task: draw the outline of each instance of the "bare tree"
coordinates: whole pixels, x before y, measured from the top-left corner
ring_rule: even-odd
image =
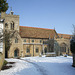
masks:
[[[73,55],[73,67],[75,67],[75,25],[73,25],[73,34],[72,38],[70,42],[71,51]]]
[[[75,25],[73,24],[72,23],[73,27],[73,34],[72,32],[73,35],[74,40],[75,38]]]
[[[8,58],[8,52],[12,44],[12,39],[14,36],[16,38],[18,33],[19,34],[18,31],[14,30],[14,31],[8,31],[8,30],[6,30],[2,33],[2,29],[0,30],[0,44],[3,43],[4,40],[4,43],[5,43],[5,58]],[[17,34],[16,33],[17,33]],[[16,35],[15,34],[16,34]]]
[[[19,34],[16,30],[12,31],[5,30],[4,34],[5,46],[5,57],[8,58],[8,52],[12,44],[12,40],[13,36],[15,38],[18,36],[16,35]],[[16,34],[16,33],[17,33],[17,34]]]

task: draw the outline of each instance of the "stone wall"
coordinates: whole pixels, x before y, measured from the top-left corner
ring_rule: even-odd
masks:
[[[19,57],[23,57],[22,51],[23,53],[23,47],[22,40],[19,34],[17,33],[13,34],[16,36],[12,38],[11,39],[12,44],[8,52],[8,56],[9,58],[14,57],[14,52],[17,48],[19,51],[18,57],[19,55]],[[15,41],[16,37],[18,40],[18,42],[16,44]]]
[[[23,42],[23,55],[26,56],[39,56],[43,51],[43,50],[45,47],[48,48],[46,44],[43,45],[43,41],[47,41],[49,39],[41,39],[29,38],[22,38]],[[29,48],[30,52],[28,54],[27,51],[27,46]],[[38,47],[38,52],[36,52],[36,50]]]
[[[1,53],[0,51],[0,70],[1,70],[5,57],[5,45],[3,41],[3,52]]]
[[[40,55],[40,54],[42,50],[42,46],[40,45],[23,45],[24,56],[29,56],[27,55],[32,56],[36,56]],[[29,47],[30,52],[27,53],[26,49],[27,51],[27,47]],[[36,48],[38,48],[38,52],[36,52]]]
[[[63,54],[62,55],[67,53],[68,55],[72,55],[72,54],[70,50],[70,39],[58,38],[56,39],[55,40],[55,45],[56,47],[54,48],[58,50],[54,50],[57,52],[57,55]],[[63,44],[65,44],[66,50],[65,52],[61,52],[61,49],[60,51],[61,44],[65,43]]]
[[[3,52],[1,53],[0,51],[0,70],[1,70],[5,57],[5,45],[3,40]]]
[[[2,39],[3,36],[3,32],[5,31],[4,22],[4,21],[1,17],[0,24],[0,35],[2,35],[2,37],[1,37],[0,38],[0,70],[1,70],[5,57],[5,43],[3,39],[3,37]],[[4,13],[3,12],[3,14],[4,14]],[[1,15],[2,15],[2,14],[1,13]],[[1,33],[1,31],[2,31],[2,32]]]
[[[15,43],[15,37],[13,38],[12,39],[12,44],[9,51],[8,52],[8,57],[11,58],[9,57],[14,57],[14,52],[17,48],[19,51],[19,52],[18,56],[22,57],[29,56],[39,56],[42,52],[45,47],[48,48],[46,44],[45,44],[43,48],[43,41],[48,40],[46,39],[37,39],[33,38],[35,39],[29,38],[21,38],[19,35],[15,36],[18,38],[18,43]],[[27,46],[29,48],[30,52],[27,52]],[[36,48],[38,48],[38,52],[36,52]],[[34,42],[31,41],[34,40]],[[17,37],[17,36],[18,36],[19,37]],[[41,41],[40,42],[40,40],[41,40]]]
[[[4,57],[2,53],[0,53],[0,71],[1,69],[4,61]]]

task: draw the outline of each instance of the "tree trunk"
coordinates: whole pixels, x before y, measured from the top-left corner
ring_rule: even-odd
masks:
[[[73,54],[73,67],[75,67],[75,54]]]
[[[5,58],[8,58],[8,53],[9,52],[5,51]]]

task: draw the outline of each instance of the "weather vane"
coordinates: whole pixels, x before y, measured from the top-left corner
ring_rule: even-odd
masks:
[[[12,7],[10,7],[11,9],[12,12]]]

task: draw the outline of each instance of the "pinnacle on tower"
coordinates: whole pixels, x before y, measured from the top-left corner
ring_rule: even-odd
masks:
[[[11,8],[10,15],[13,15],[14,12],[12,11],[12,7],[9,8]]]

